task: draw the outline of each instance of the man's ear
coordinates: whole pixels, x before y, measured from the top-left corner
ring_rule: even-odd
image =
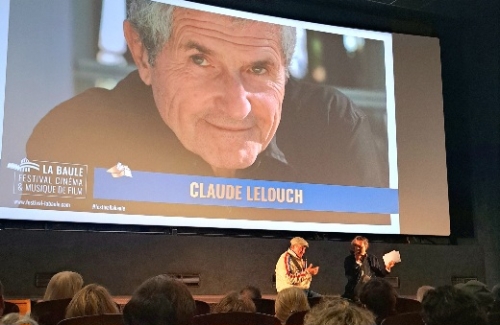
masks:
[[[125,20],[123,24],[124,35],[128,45],[130,51],[134,61],[138,69],[139,74],[143,82],[147,85],[151,85],[151,70],[152,68],[148,61],[149,57],[147,50],[143,44],[141,37],[129,21]]]

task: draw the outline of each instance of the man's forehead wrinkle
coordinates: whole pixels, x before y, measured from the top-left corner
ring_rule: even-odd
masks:
[[[254,46],[259,47],[258,41],[259,42],[272,44],[278,48],[281,46],[279,39],[272,33],[265,33],[269,35],[261,35],[257,36],[253,35],[241,35],[235,34],[223,29],[219,30],[186,25],[178,28],[175,32],[177,36],[181,35],[185,33],[191,33],[194,35],[201,35],[210,37],[231,43],[238,45]],[[193,31],[189,31],[192,27]]]
[[[244,25],[251,24],[263,24],[272,28],[278,28],[281,26],[271,23],[267,23],[251,19],[231,16],[229,15],[212,13],[191,9],[186,9],[178,10],[181,8],[177,8],[176,14],[173,18],[184,19],[189,19],[196,20],[202,22],[212,23],[225,26],[224,21],[226,21],[233,25],[239,29]]]
[[[275,42],[277,46],[281,47],[280,36],[281,38],[280,26],[273,24],[260,22],[241,18],[237,18],[229,16],[214,14],[204,13],[192,10],[183,10],[181,11],[176,11],[177,15],[174,15],[174,19],[173,30],[175,34],[179,34],[185,29],[189,29],[190,27],[208,32],[219,33],[231,38],[239,38],[243,40],[247,40],[254,41],[263,40]],[[251,36],[245,31],[252,31],[254,27],[260,26],[265,27],[260,36]]]
[[[282,59],[282,52],[280,48],[281,44],[277,40],[265,39],[264,40],[263,44],[258,44],[258,41],[263,39],[259,37],[245,36],[247,37],[232,37],[229,39],[222,34],[209,30],[207,33],[201,33],[199,32],[190,34],[186,33],[176,33],[175,38],[176,47],[186,50],[197,49],[200,53],[211,54],[224,51],[218,47],[213,48],[209,42],[203,42],[203,40],[198,40],[196,36],[208,36],[209,38],[233,45],[246,47],[250,51],[254,49],[266,50],[267,53],[274,53]],[[270,61],[268,60],[259,60],[256,61]]]

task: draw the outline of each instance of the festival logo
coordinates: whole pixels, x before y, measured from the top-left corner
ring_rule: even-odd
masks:
[[[44,161],[31,161],[24,157],[19,165],[14,163],[9,163],[6,168],[14,170],[14,184],[13,193],[25,195],[68,198],[82,199],[86,197],[87,191],[87,184],[88,166],[75,164],[50,162]]]

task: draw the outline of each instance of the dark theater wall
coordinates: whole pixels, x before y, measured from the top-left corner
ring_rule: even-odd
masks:
[[[500,282],[500,195],[500,19],[500,2],[495,0],[487,0],[478,5],[473,5],[464,9],[462,20],[438,24],[442,51],[442,69],[447,161],[451,225],[452,238],[471,237],[482,247],[485,257],[486,281],[490,288]]]
[[[249,284],[259,286],[264,294],[275,294],[272,279],[276,263],[281,253],[286,250],[289,244],[288,239],[244,238],[116,233],[4,230],[0,232],[0,252],[1,260],[0,274],[7,297],[30,297],[35,298],[43,296],[44,289],[34,287],[35,273],[71,270],[81,273],[86,283],[98,283],[107,287],[113,295],[129,295],[143,281],[149,277],[164,273],[187,274],[200,274],[200,286],[191,288],[193,295],[221,295]],[[484,281],[483,251],[476,245],[451,246],[443,245],[420,245],[373,243],[369,251],[379,256],[394,249],[401,251],[402,263],[396,266],[391,276],[398,276],[400,280],[399,292],[403,295],[415,295],[417,288],[425,284],[441,285],[450,284],[452,276],[477,277]],[[349,243],[319,240],[311,240],[307,256],[309,262],[320,266],[320,272],[313,281],[312,289],[325,294],[341,294],[346,281],[343,272],[343,258],[349,254]]]

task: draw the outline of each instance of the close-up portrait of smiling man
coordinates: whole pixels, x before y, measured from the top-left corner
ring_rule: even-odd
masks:
[[[274,136],[280,121],[286,81],[286,67],[291,51],[283,48],[294,44],[294,29],[277,25],[182,8],[176,8],[167,12],[171,28],[168,39],[153,52],[149,52],[133,18],[124,24],[125,35],[142,81],[152,87],[154,100],[163,121],[169,126],[186,149],[198,155],[210,165],[216,176],[235,177],[235,170],[247,168],[253,164],[260,153],[267,148]],[[282,40],[287,36],[287,44]]]

